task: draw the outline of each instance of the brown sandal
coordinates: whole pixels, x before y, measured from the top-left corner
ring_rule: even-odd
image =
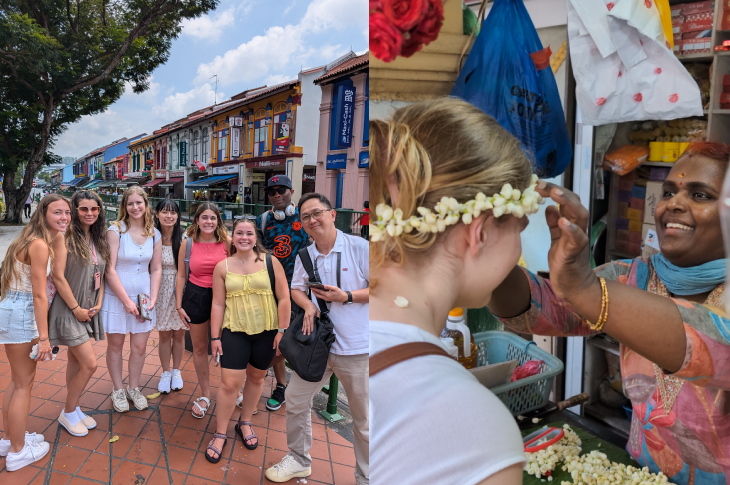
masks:
[[[239,421],[235,426],[235,430],[241,438],[245,447],[250,450],[255,450],[258,445],[258,438],[253,429],[252,423],[249,421]],[[251,430],[251,434],[245,437],[244,437],[242,432],[241,425],[245,425],[249,426]],[[253,439],[256,439],[256,444],[250,445],[246,442]]]
[[[215,464],[219,462],[222,456],[222,451],[227,443],[227,435],[219,433],[214,433],[214,438],[210,441],[208,446],[205,452],[205,456],[208,461]],[[223,445],[220,450],[213,445],[216,438],[219,439],[223,439],[224,441]],[[209,450],[214,451],[218,455],[216,459],[212,457],[206,452]]]

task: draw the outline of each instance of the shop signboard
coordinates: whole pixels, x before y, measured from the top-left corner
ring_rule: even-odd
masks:
[[[240,155],[240,128],[231,128],[231,157],[236,158]]]
[[[369,168],[369,151],[362,151],[364,152],[360,152],[358,166],[360,168]]]
[[[275,150],[278,153],[284,153],[288,151],[289,147],[289,143],[290,127],[289,122],[282,122],[275,125],[276,129],[276,133]]]
[[[265,178],[265,173],[259,172],[257,173],[253,173],[252,176],[252,183],[262,183],[266,181]]]
[[[286,163],[286,161],[282,159],[283,160],[270,160],[255,162],[247,162],[246,165],[247,168],[260,168],[273,167],[284,166]]]
[[[303,182],[315,182],[316,180],[316,174],[312,174],[304,173],[303,176]]]
[[[347,155],[345,153],[341,154],[328,155],[326,161],[326,170],[332,170],[345,169],[347,162]]]
[[[169,173],[169,177],[172,178],[184,177],[184,171],[170,171]]]
[[[354,114],[354,106],[355,90],[354,86],[339,85],[337,95],[336,126],[336,136],[335,145],[340,148],[350,148],[352,141],[352,129]]]
[[[229,125],[232,127],[239,127],[243,126],[243,117],[229,117]]]
[[[180,155],[179,166],[184,167],[188,166],[187,165],[187,142],[183,141],[179,143],[179,151]]]
[[[234,165],[218,166],[213,167],[213,174],[216,175],[229,174],[233,174],[238,173],[238,165],[232,164]]]

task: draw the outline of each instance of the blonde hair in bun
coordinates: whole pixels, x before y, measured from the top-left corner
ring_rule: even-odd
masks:
[[[455,198],[460,204],[473,199],[481,192],[488,195],[497,194],[506,183],[521,191],[530,186],[532,167],[518,140],[505,130],[491,117],[469,103],[456,98],[442,98],[418,102],[396,110],[389,121],[371,120],[369,125],[371,145],[370,150],[370,204],[376,206],[382,202],[396,209],[402,209],[404,219],[415,214],[418,207],[433,208],[444,197]],[[370,245],[370,266],[376,270],[387,264],[401,265],[408,259],[427,254],[442,233],[413,231],[396,237],[385,236],[384,240]]]

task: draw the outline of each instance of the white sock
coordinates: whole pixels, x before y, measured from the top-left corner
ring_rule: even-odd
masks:
[[[75,412],[77,416],[78,416],[80,421],[84,419],[85,415],[80,408],[80,407],[77,406]]]
[[[65,408],[63,413],[65,417],[69,422],[72,426],[78,424],[81,420],[75,411],[73,411],[70,413],[66,413]]]

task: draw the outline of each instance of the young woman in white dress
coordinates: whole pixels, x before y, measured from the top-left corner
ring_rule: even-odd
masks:
[[[160,231],[162,239],[162,276],[156,311],[156,323],[155,328],[159,334],[159,340],[158,353],[163,371],[158,384],[158,390],[167,395],[171,390],[178,391],[184,387],[180,369],[184,349],[185,337],[185,330],[189,329],[188,325],[181,320],[176,310],[176,280],[178,269],[178,258],[183,234],[180,221],[180,212],[179,207],[175,201],[166,198],[160,201],[155,208],[155,227]],[[171,370],[170,365],[171,355],[173,364]]]
[[[118,218],[111,225],[107,233],[110,251],[110,260],[106,270],[107,283],[110,290],[103,300],[102,316],[106,328],[108,343],[106,360],[109,373],[113,382],[112,401],[114,409],[119,412],[129,411],[129,399],[139,411],[148,407],[147,399],[139,390],[141,373],[145,360],[149,335],[155,323],[155,307],[159,291],[162,272],[161,262],[162,248],[160,232],[154,227],[152,213],[146,193],[138,186],[132,186],[125,191],[120,205]],[[122,370],[122,353],[127,332],[130,333],[130,353],[128,363],[128,383],[126,391],[123,387]],[[148,295],[151,320],[141,318],[138,308],[138,296],[141,292]]]

